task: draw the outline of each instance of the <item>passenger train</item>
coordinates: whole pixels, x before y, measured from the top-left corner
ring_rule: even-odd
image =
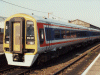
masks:
[[[59,56],[59,55],[69,51],[69,46],[70,48],[72,47],[81,44],[85,44],[92,41],[99,39],[100,39],[100,30],[95,29],[91,28],[89,28],[77,25],[64,22],[58,21],[52,19],[44,18],[37,16],[33,15],[29,15],[21,13],[20,14],[16,14],[9,17],[5,20],[4,34],[3,43],[3,47],[7,61],[9,65],[21,66],[30,67],[40,58],[41,58],[40,61],[43,61],[43,59],[48,60],[49,58],[53,58],[53,56]],[[65,48],[63,47],[67,47],[66,49],[62,49],[60,48]]]

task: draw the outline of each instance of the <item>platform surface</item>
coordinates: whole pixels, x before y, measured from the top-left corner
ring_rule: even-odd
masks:
[[[5,53],[0,53],[0,55],[3,55]]]
[[[93,61],[87,68],[81,75],[100,75],[100,53]]]

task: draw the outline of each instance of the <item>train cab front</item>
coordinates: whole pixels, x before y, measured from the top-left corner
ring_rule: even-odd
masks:
[[[36,39],[37,41],[36,36],[37,36],[35,32],[34,33],[35,29],[35,20],[31,18],[26,18],[25,16],[27,15],[24,15],[24,17],[20,16],[18,18],[18,14],[16,17],[16,15],[13,17],[8,18],[5,22],[4,36],[3,45],[4,50],[7,60],[7,61],[9,65],[24,66],[30,67],[35,61],[38,55],[37,53],[36,55],[37,49],[37,44]]]

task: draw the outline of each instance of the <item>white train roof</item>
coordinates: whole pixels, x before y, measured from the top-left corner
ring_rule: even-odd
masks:
[[[52,19],[46,18],[45,20],[44,18],[39,16],[32,15],[30,15],[38,21],[36,22],[42,22],[47,23],[60,25],[65,26],[78,28],[85,29],[89,29],[89,28],[82,26],[69,23],[65,22],[59,21]]]
[[[95,31],[96,31],[100,32],[100,30],[96,29],[90,28],[90,30]]]

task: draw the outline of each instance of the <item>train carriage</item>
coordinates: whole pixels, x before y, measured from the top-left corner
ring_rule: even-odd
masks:
[[[15,15],[8,17],[5,21],[4,35],[3,42],[3,48],[9,65],[24,66],[28,67],[32,66],[39,56],[40,55],[44,53],[48,53],[51,52],[55,53],[60,49],[67,46],[77,45],[81,43],[86,43],[90,41],[92,41],[96,39],[100,39],[100,30],[92,29],[85,27],[77,25],[67,23],[54,20],[50,19],[46,19],[36,16],[32,16],[25,14],[15,14]],[[61,52],[60,50],[59,54]],[[67,52],[67,49],[66,50]]]

